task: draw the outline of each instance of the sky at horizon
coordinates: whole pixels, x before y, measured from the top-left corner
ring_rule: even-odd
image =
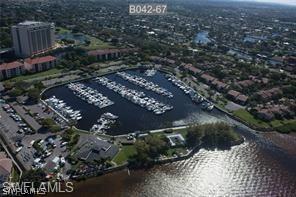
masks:
[[[296,0],[238,0],[241,1],[252,1],[256,2],[269,3],[275,3],[279,4],[292,5],[296,6]]]

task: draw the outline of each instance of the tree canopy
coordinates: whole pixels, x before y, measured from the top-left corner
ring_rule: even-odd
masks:
[[[220,123],[215,123],[199,125],[196,125],[189,128],[186,138],[186,142],[189,147],[193,147],[201,143],[204,147],[212,149],[213,148],[217,148],[222,149],[229,148],[232,144],[240,139],[239,135],[233,131],[233,130],[229,125],[225,123],[219,122]]]
[[[42,126],[52,132],[57,132],[61,129],[60,126],[55,123],[55,121],[49,118],[46,118],[42,120]]]
[[[168,149],[169,148],[167,139],[163,136],[162,137],[153,135],[148,135],[145,139],[141,140],[137,140],[135,144],[136,152],[136,153],[132,159],[131,157],[130,163],[133,167],[148,166],[152,164],[153,164],[154,159],[165,153]]]

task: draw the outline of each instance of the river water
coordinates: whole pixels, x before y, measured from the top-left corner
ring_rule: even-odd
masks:
[[[186,196],[190,196],[194,197],[199,196],[295,196],[296,190],[296,157],[285,152],[260,135],[246,130],[240,131],[246,139],[245,143],[223,151],[202,149],[191,158],[186,160],[154,167],[147,170],[130,171],[130,175],[125,171],[116,172],[77,183],[75,187],[75,197],[83,194],[89,197],[94,196],[147,196],[151,197],[160,196],[176,196],[181,197]]]

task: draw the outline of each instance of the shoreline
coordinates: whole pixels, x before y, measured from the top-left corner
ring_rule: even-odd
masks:
[[[192,157],[197,153],[198,153],[200,149],[205,148],[207,147],[200,143],[191,149],[187,148],[188,152],[186,154],[182,155],[175,156],[169,157],[162,159],[155,159],[151,165],[144,167],[146,166],[142,166],[135,168],[133,167],[129,168],[129,164],[126,160],[123,164],[116,166],[110,167],[110,168],[99,171],[93,176],[84,176],[70,177],[69,181],[70,180],[73,180],[78,182],[82,181],[101,176],[114,172],[118,171],[127,170],[143,170],[148,169],[155,166],[160,165],[177,162],[178,161],[186,160]],[[214,150],[228,150],[234,147],[242,144],[245,142],[245,138],[240,134],[239,135],[239,140],[232,141],[229,143],[231,143],[229,147],[219,148],[215,147]],[[164,131],[160,131],[161,133]]]

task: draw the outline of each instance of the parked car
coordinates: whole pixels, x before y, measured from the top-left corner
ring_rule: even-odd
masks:
[[[20,152],[21,151],[23,147],[21,146],[16,149],[16,153]]]
[[[62,142],[60,146],[61,147],[63,147],[69,143],[67,142]]]

